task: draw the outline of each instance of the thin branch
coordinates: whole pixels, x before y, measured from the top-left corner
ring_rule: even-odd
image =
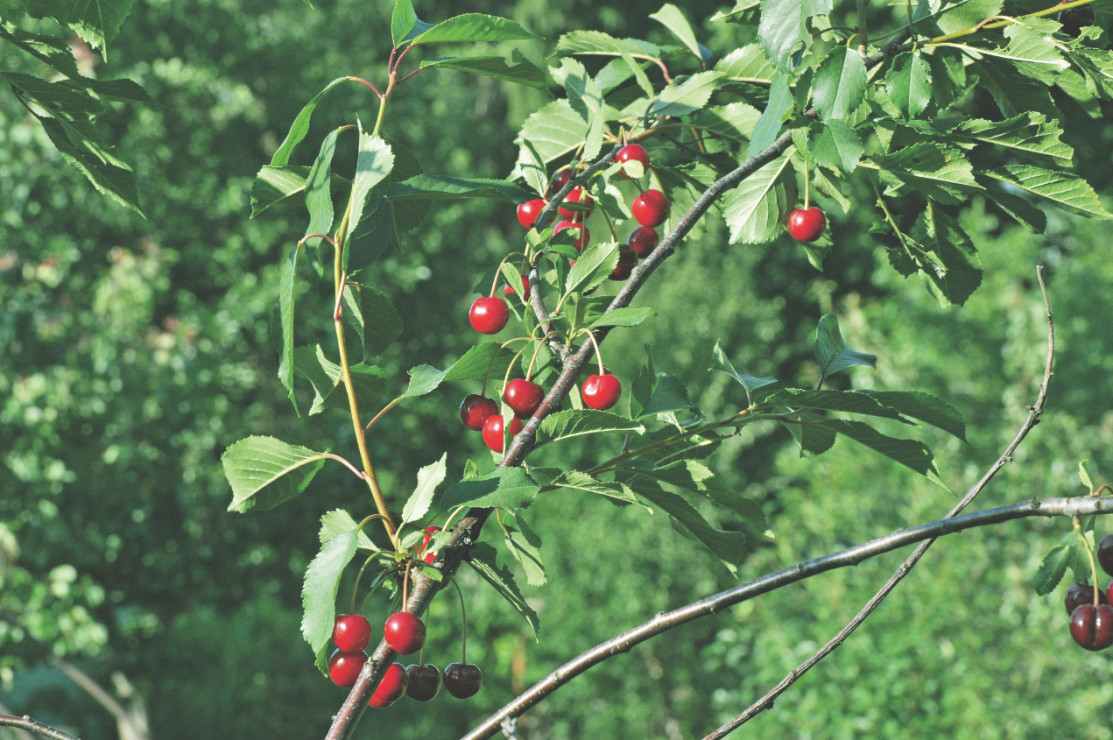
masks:
[[[918,562],[935,540],[929,539],[921,543],[852,619],[815,653],[789,673],[774,687],[740,714],[705,737],[704,740],[716,740],[723,737],[761,712],[772,707],[774,700],[811,668],[841,645],[890,593]],[[1044,304],[1048,329],[1045,368],[1035,404],[1028,408],[1028,416],[1013,439],[981,479],[975,483],[949,512],[947,517],[954,517],[979,494],[1006,463],[1012,460],[1012,455],[1030,431],[1037,424],[1043,411],[1052,372],[1054,352],[1054,326],[1052,313],[1043,277],[1043,270],[1041,265],[1036,272]]]
[[[31,733],[56,740],[80,740],[80,739],[63,731],[58,729],[33,720],[28,716],[19,717],[13,716],[0,716],[0,726],[7,726],[27,731]]]

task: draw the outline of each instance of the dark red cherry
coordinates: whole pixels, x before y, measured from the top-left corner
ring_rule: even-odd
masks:
[[[595,410],[605,410],[615,406],[621,394],[621,383],[613,374],[598,375],[594,374],[587,377],[581,387],[581,395],[585,405]]]
[[[482,672],[478,665],[454,662],[449,664],[444,671],[444,684],[449,693],[456,698],[463,699],[473,696],[480,690],[483,680]]]
[[[553,231],[554,236],[562,231],[566,229],[572,229],[578,231],[579,237],[572,245],[578,250],[582,251],[584,244],[590,243],[590,234],[589,230],[585,225],[568,220],[562,220],[555,225]]]
[[[613,280],[626,280],[630,275],[633,269],[637,264],[638,258],[637,254],[631,246],[627,244],[618,244],[619,255],[619,259],[614,270],[608,277]]]
[[[665,222],[669,213],[669,202],[661,190],[651,189],[645,191],[631,202],[631,212],[637,222],[643,226],[655,227]]]
[[[628,244],[632,247],[639,257],[644,258],[648,256],[659,243],[659,238],[657,233],[653,228],[642,226],[632,232],[628,240]]]
[[[435,665],[426,663],[410,665],[406,667],[407,681],[406,695],[420,701],[428,701],[434,698],[440,690],[441,684],[441,672]]]
[[[1092,585],[1081,583],[1074,583],[1067,590],[1065,598],[1065,606],[1068,614],[1073,613],[1074,609],[1081,605],[1094,603],[1094,589]],[[1099,603],[1107,603],[1107,595],[1104,591],[1098,590]]]
[[[1104,649],[1113,644],[1113,607],[1108,604],[1102,604],[1096,607],[1091,604],[1083,604],[1075,609],[1071,615],[1070,631],[1075,641],[1085,649],[1095,651]]]

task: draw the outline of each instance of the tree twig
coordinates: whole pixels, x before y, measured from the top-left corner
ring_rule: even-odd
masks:
[[[11,727],[55,740],[80,740],[80,739],[63,731],[32,719],[28,716],[0,716],[0,726],[6,726]]]
[[[934,542],[934,538],[923,541],[849,622],[811,656],[790,672],[770,690],[741,713],[706,736],[703,740],[717,740],[772,706],[774,700],[811,668],[841,645],[890,593],[918,562]],[[1054,326],[1051,308],[1043,278],[1043,268],[1038,266],[1036,272],[1044,304],[1048,329],[1047,336],[1047,349],[1044,372],[1035,404],[1028,408],[1028,415],[1013,439],[989,469],[964,495],[948,513],[948,517],[954,517],[968,505],[1012,458],[1013,453],[1031,430],[1037,424],[1043,411],[1052,372],[1054,352]]]

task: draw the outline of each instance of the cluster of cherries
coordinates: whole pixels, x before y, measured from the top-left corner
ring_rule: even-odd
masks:
[[[369,621],[361,614],[347,614],[336,617],[332,637],[336,649],[329,660],[329,675],[333,682],[342,687],[350,687],[354,684],[368,657],[365,650],[370,641],[372,631]],[[419,701],[430,701],[439,692],[442,681],[442,672],[435,665],[428,663],[413,664],[405,667],[396,662],[389,666],[369,701],[369,707],[382,708],[392,705],[404,694]],[[391,615],[384,624],[384,637],[389,646],[403,656],[423,649],[427,630],[421,619],[409,612],[402,611]],[[450,694],[458,699],[466,699],[476,694],[482,686],[482,671],[478,666],[464,662],[448,664],[443,672],[443,683]]]
[[[1094,651],[1102,650],[1113,644],[1113,606],[1109,605],[1113,598],[1113,581],[1104,591],[1088,584],[1078,583],[1072,585],[1068,588],[1065,599],[1066,610],[1070,615],[1070,629],[1073,639],[1083,648]],[[1113,534],[1106,534],[1099,542],[1096,553],[1098,561],[1107,574],[1113,575]]]
[[[515,412],[508,429],[495,400],[479,394],[469,394],[460,405],[461,420],[468,429],[481,432],[485,444],[496,453],[504,451],[506,431],[513,437],[523,429],[523,420],[531,417],[545,396],[544,389],[527,377],[511,379],[504,386],[502,400]],[[627,242],[619,245],[619,261],[609,278],[616,280],[627,280],[640,258],[647,257],[659,243],[657,228],[669,217],[669,202],[662,191],[651,188],[644,190],[632,200],[630,207],[633,217],[640,225],[630,235]],[[496,334],[507,325],[511,313],[505,297],[519,292],[513,286],[505,285],[502,296],[496,296],[493,286],[491,294],[474,300],[469,312],[469,321],[475,330],[484,334]],[[580,251],[590,239],[589,230],[583,222],[592,212],[594,201],[587,189],[574,187],[558,209],[562,219],[553,228],[554,235],[566,230],[574,230],[578,236],[573,246]],[[581,385],[581,397],[585,406],[597,410],[605,410],[615,406],[621,394],[621,384],[616,376],[606,373],[600,360],[598,374],[590,374]],[[622,166],[622,176],[639,178],[649,172],[650,159],[647,151],[639,144],[631,143],[621,148],[614,159]],[[517,218],[525,229],[532,228],[541,212],[550,202],[544,198],[536,198],[517,206]],[[551,181],[548,192],[558,192],[569,182],[571,170],[563,170]],[[521,300],[528,303],[530,296],[530,284],[523,275]]]

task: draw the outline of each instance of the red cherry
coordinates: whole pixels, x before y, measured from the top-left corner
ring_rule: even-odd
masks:
[[[406,691],[408,678],[406,670],[398,663],[392,663],[386,670],[378,686],[369,701],[368,707],[379,708],[384,708],[389,706],[399,699]]]
[[[1107,574],[1113,575],[1113,534],[1105,534],[1098,543],[1096,550],[1097,560]]]
[[[609,278],[613,280],[626,280],[630,275],[638,260],[638,255],[630,245],[621,243],[618,247],[619,253],[619,259],[615,268]]]
[[[523,301],[528,302],[531,296],[531,292],[528,277],[525,275],[521,275],[521,280],[523,288]],[[504,286],[504,295],[516,295],[517,291],[508,284]]]
[[[435,552],[430,552],[426,553],[427,548],[433,534],[442,531],[441,526],[432,525],[425,528],[425,532],[419,554],[424,554],[424,561],[428,563],[434,562],[436,554]],[[497,414],[497,407],[495,412]]]
[[[451,695],[459,699],[466,699],[476,694],[481,689],[483,678],[481,669],[477,665],[471,664],[454,662],[449,664],[444,671],[444,685]]]
[[[556,193],[560,191],[571,177],[571,170],[565,169],[556,174],[551,181],[547,192]]]
[[[632,247],[639,257],[645,258],[655,249],[659,242],[659,238],[657,233],[653,228],[642,226],[632,232],[628,240],[628,244]]]
[[[621,383],[614,375],[610,374],[597,375],[593,374],[587,377],[581,387],[581,394],[584,404],[592,409],[603,410],[613,407],[617,402],[621,394]]]
[[[634,217],[642,226],[655,227],[665,222],[669,213],[669,202],[661,190],[651,189],[645,191],[633,200],[631,207],[631,211]]]
[[[489,417],[485,422],[482,433],[485,444],[494,452],[504,452],[504,433],[505,421],[502,415],[496,414]],[[510,426],[509,431],[511,436],[517,435],[523,427],[523,423],[517,417],[513,417]]]
[[[1078,644],[1086,649],[1094,651],[1101,650],[1113,644],[1113,607],[1108,604],[1102,604],[1096,607],[1091,604],[1084,604],[1076,608],[1071,615],[1070,630],[1073,638]]]
[[[347,653],[354,653],[362,650],[369,644],[371,633],[371,627],[367,618],[360,614],[339,615],[335,621],[332,636],[332,641],[340,651]]]
[[[428,701],[435,697],[441,688],[441,672],[435,665],[426,663],[422,665],[414,664],[406,667],[407,681],[406,695],[419,701]]]
[[[1065,605],[1067,613],[1071,614],[1075,608],[1084,604],[1094,604],[1094,587],[1088,584],[1082,583],[1075,583],[1068,588],[1065,597]],[[1099,603],[1107,603],[1107,593],[1098,589]]]
[[[524,228],[529,229],[534,225],[538,216],[547,204],[546,200],[538,198],[524,202],[516,207],[517,218]]]
[[[524,418],[531,416],[544,398],[544,390],[537,384],[521,378],[516,378],[509,381],[504,389],[502,397],[504,402],[513,409],[517,417]]]
[[[650,159],[647,151],[640,144],[628,144],[618,151],[615,157],[615,161],[623,165],[629,162],[633,161],[641,164],[641,171],[643,175],[648,170]],[[627,168],[623,166],[622,171],[622,176],[629,178],[630,176],[627,172]]]
[[[498,405],[494,400],[475,394],[468,394],[460,405],[460,416],[463,423],[468,429],[478,431],[482,429],[484,420],[490,415],[498,412]]]
[[[508,322],[510,314],[509,307],[504,299],[500,297],[479,297],[473,303],[469,312],[469,321],[475,330],[484,334],[494,334],[502,330]]]
[[[573,245],[578,250],[582,250],[584,243],[590,243],[590,234],[588,229],[585,225],[568,220],[562,220],[556,224],[553,230],[554,236],[562,231],[566,229],[577,229],[580,236]]]
[[[362,650],[358,652],[345,652],[338,649],[331,655],[329,663],[329,676],[336,685],[344,687],[350,687],[354,685],[362,668],[368,657]]]
[[[812,207],[805,209],[795,209],[789,214],[787,223],[790,235],[795,239],[802,242],[811,242],[817,240],[823,233],[826,223],[826,219],[822,210],[817,207]]]
[[[424,644],[426,633],[426,627],[420,618],[409,612],[399,612],[389,616],[384,625],[384,637],[389,646],[402,655],[417,652]]]
[[[592,197],[586,191],[578,187],[571,190],[563,202],[562,206],[558,208],[560,215],[566,219],[572,219],[578,213],[582,213],[585,220],[592,213],[594,201]],[[565,208],[563,204],[577,204],[583,206],[583,209],[575,209]]]

